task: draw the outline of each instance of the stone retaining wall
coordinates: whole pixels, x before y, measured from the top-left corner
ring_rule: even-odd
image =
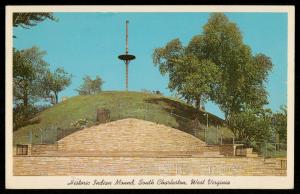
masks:
[[[33,144],[35,145],[31,145],[31,154],[34,155],[38,155],[43,154],[49,151],[56,151],[57,149],[57,144]]]
[[[219,146],[220,150],[220,153],[226,157],[229,157],[234,156],[234,146],[231,144],[223,144],[225,145],[221,145]]]
[[[76,152],[87,151],[144,151],[189,151],[202,152],[205,143],[199,139],[189,134],[167,126],[154,123],[147,121],[135,119],[124,119],[84,129],[71,134],[58,141],[58,151],[72,151]]]
[[[280,168],[280,160],[276,159],[270,159],[266,162],[261,158],[198,158],[179,158],[131,157],[53,157],[15,156],[13,159],[13,174],[17,176],[21,175],[32,176],[44,176],[48,175],[53,176],[65,176],[86,175],[86,176],[119,175],[186,175],[239,176],[286,176],[286,170]]]

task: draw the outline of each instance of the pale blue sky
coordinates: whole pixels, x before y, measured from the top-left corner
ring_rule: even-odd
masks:
[[[186,45],[193,36],[202,32],[202,27],[207,21],[210,13],[54,13],[59,18],[59,22],[45,21],[30,29],[14,28],[14,35],[18,36],[13,40],[15,48],[20,49],[29,48],[35,45],[48,52],[45,60],[51,64],[51,69],[62,67],[73,75],[72,84],[65,90],[60,93],[58,97],[78,95],[75,90],[82,82],[83,75],[100,76],[105,80],[103,90],[125,90],[125,64],[116,57],[125,52],[125,20],[129,20],[129,51],[137,57],[129,66],[129,90],[136,91],[143,89],[162,91],[166,95],[172,95],[167,87],[169,78],[160,74],[158,68],[153,65],[152,60],[153,49],[164,46],[167,42],[175,38],[179,38]],[[287,14],[283,13],[226,13],[230,20],[237,23],[243,35],[245,43],[249,45],[254,53],[263,53],[271,57],[274,66],[266,86],[269,93],[269,107],[274,111],[278,110],[280,105],[287,103]],[[206,110],[223,118],[223,113],[213,103],[206,103]]]

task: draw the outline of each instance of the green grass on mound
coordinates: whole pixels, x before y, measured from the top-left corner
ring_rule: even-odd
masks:
[[[163,96],[139,92],[129,92],[113,91],[111,92],[102,92],[96,95],[80,96],[72,97],[42,112],[37,116],[40,122],[35,124],[25,126],[14,132],[13,136],[14,140],[14,144],[35,142],[38,143],[45,142],[45,140],[56,141],[58,134],[60,130],[64,132],[62,137],[79,129],[75,129],[70,125],[80,119],[88,119],[87,127],[97,124],[96,119],[96,112],[97,108],[105,108],[110,110],[111,121],[127,118],[134,118],[146,120],[162,124],[176,128],[191,134],[196,135],[190,124],[192,119],[195,119],[196,115],[201,123],[206,127],[206,117],[199,113],[191,106],[179,100]],[[226,128],[222,128],[218,131],[224,135],[224,139],[232,137],[232,132]],[[209,121],[221,121],[209,113]],[[199,138],[203,138],[200,134]]]

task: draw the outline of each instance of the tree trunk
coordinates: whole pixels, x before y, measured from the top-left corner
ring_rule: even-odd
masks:
[[[26,109],[28,106],[28,95],[26,94],[24,94],[23,99],[23,104]]]
[[[25,82],[24,84],[24,88],[22,89],[24,89],[23,96],[22,101],[23,99],[23,104],[25,108],[25,110],[28,106],[29,102],[27,101],[29,101],[28,96],[28,83]]]
[[[59,103],[58,102],[58,92],[54,92],[55,96],[55,104]]]
[[[224,113],[225,121],[228,122],[228,111],[225,111]]]
[[[28,96],[27,92],[24,92],[23,99],[24,113],[24,117],[27,119],[29,116],[28,111],[29,101],[28,103],[29,99],[28,101]]]
[[[190,99],[188,98],[186,98],[187,104],[190,104]]]
[[[200,97],[198,98],[196,98],[196,107],[199,111],[201,102],[200,100]]]

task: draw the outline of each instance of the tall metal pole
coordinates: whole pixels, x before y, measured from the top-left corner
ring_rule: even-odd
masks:
[[[125,64],[126,62],[126,91],[128,91],[128,60],[126,60]]]
[[[126,21],[126,54],[128,54],[128,25],[129,21],[127,19]]]
[[[126,21],[126,54],[128,54],[128,25],[129,21],[127,19]],[[128,65],[129,61],[127,60],[125,61],[126,67],[126,91],[128,91]]]
[[[129,63],[130,61],[135,59],[136,58],[135,56],[128,53],[128,25],[129,21],[127,19],[126,22],[126,45],[125,54],[119,55],[118,57],[119,59],[124,61],[126,66],[126,79],[125,83],[126,87],[126,91],[128,91],[128,69]]]

